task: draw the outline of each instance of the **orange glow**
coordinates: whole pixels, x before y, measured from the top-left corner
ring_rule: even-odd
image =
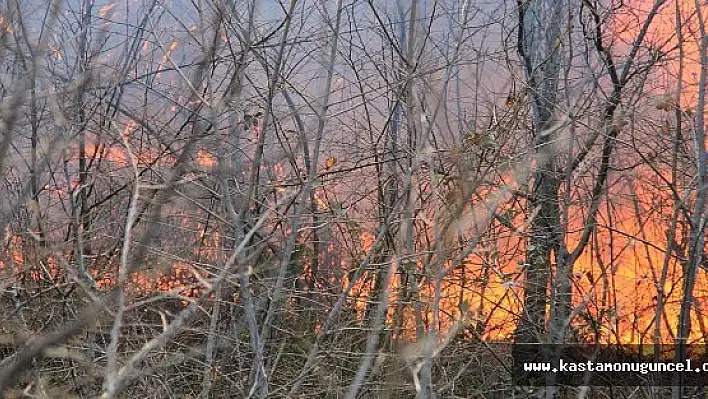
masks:
[[[572,278],[575,314],[572,326],[580,338],[612,343],[650,343],[654,341],[657,289],[664,288],[664,307],[658,338],[663,343],[673,342],[680,309],[683,279],[682,263],[673,256],[668,261],[663,288],[660,281],[664,265],[668,220],[673,210],[673,200],[669,190],[657,190],[664,182],[648,170],[637,170],[637,177],[630,183],[612,186],[610,194],[612,200],[611,215],[605,203],[600,206],[598,232],[574,266]],[[391,299],[387,322],[391,327],[402,327],[401,338],[416,339],[416,318],[410,290],[410,277],[418,276],[421,315],[425,327],[444,332],[464,316],[470,321],[466,327],[484,339],[510,339],[521,311],[526,240],[518,233],[499,226],[490,228],[489,237],[459,266],[446,265],[451,271],[442,282],[437,326],[432,325],[436,270],[424,264],[425,252],[416,258],[411,272],[407,275],[397,273],[390,287]],[[708,276],[702,268],[698,274],[695,292],[696,306],[692,314],[693,325],[690,340],[700,342],[708,335],[705,330],[706,318],[702,311],[708,304]],[[354,286],[350,296],[350,304],[361,319],[374,303],[369,300],[374,290],[376,271],[368,270]],[[566,244],[572,251],[579,239],[585,218],[583,204],[573,204],[570,209],[569,232]],[[523,231],[528,229],[527,215],[522,212],[507,212],[502,209],[497,213],[511,217],[510,224]],[[371,251],[375,236],[369,232],[361,232],[358,238],[362,251]],[[352,266],[349,261],[343,260],[342,288],[349,284],[350,278],[346,273]],[[433,210],[426,213],[426,224],[432,226],[436,220]],[[685,233],[679,224],[675,236],[677,241]],[[396,315],[400,304],[406,304],[399,321]],[[409,281],[407,290],[402,290],[405,280]],[[606,226],[611,219],[611,229]]]
[[[173,41],[170,45],[165,52],[164,56],[159,64],[157,69],[163,69],[171,59],[172,54],[176,49],[178,45],[178,41]]]
[[[683,87],[681,97],[681,104],[688,112],[695,107],[698,98],[697,87],[700,70],[698,51],[699,40],[697,36],[699,31],[695,13],[695,0],[677,0],[681,10],[684,60],[683,65]],[[644,42],[644,57],[653,52],[657,55],[676,47],[678,43],[676,25],[676,15],[675,2],[666,2],[653,20]],[[636,38],[651,8],[653,2],[642,0],[625,1],[625,7],[614,17],[612,25],[613,38],[622,43],[618,48],[629,48]],[[656,70],[662,81],[653,82],[648,86],[653,88],[654,101],[659,97],[668,96],[672,99],[676,97],[675,82],[678,75],[680,62],[678,56],[662,60],[665,64],[662,70]],[[703,12],[705,17],[708,8],[704,8]]]
[[[360,242],[363,250],[368,253],[372,248],[376,238],[373,234],[367,231],[360,233]]]
[[[377,256],[353,285],[347,304],[361,320],[378,302],[376,290],[387,289],[390,294],[386,323],[395,329],[398,338],[416,339],[417,306],[426,329],[444,332],[464,316],[471,321],[472,333],[489,340],[510,339],[522,308],[528,225],[535,214],[523,200],[495,211],[503,220],[488,220],[489,204],[500,195],[495,188],[480,189],[469,202],[478,206],[468,206],[443,238],[437,236],[450,213],[447,205],[463,198],[449,199],[441,184],[431,182],[431,175],[415,176],[416,194],[427,199],[414,198],[416,236],[411,249],[391,246],[383,257]],[[636,166],[634,178],[613,181],[597,216],[597,232],[575,264],[571,276],[574,298],[573,332],[582,337],[612,343],[671,342],[675,334],[683,288],[685,248],[667,259],[665,252],[671,240],[681,241],[687,227],[678,224],[674,237],[667,237],[668,220],[673,212],[674,198],[656,172],[669,176],[669,170],[643,170]],[[303,289],[307,290],[330,284],[334,291],[348,286],[365,253],[375,250],[374,216],[362,223],[355,205],[349,215],[335,214],[356,200],[343,199],[347,189],[324,178],[314,191],[314,202],[320,212],[333,211],[322,218],[319,226],[303,228],[297,244],[306,247],[312,230],[320,231],[318,253],[297,258],[303,271],[299,278],[315,281]],[[171,227],[189,238],[171,243],[179,255],[156,255],[143,270],[130,274],[126,290],[140,295],[166,291],[193,296],[202,289],[200,264],[215,265],[224,253],[223,241],[234,242],[214,228],[212,215],[199,219],[186,216],[172,202],[161,209],[171,217]],[[133,151],[138,167],[175,165],[173,142],[180,144],[167,133],[151,140],[147,127],[131,119],[109,135],[90,134],[85,143],[86,157],[101,160],[110,184],[132,182],[129,151]],[[695,110],[698,74],[696,29],[690,17],[695,10],[693,0],[679,0],[686,23],[682,30],[685,38],[684,91],[679,99],[673,91],[680,61],[670,59],[656,77],[662,84],[647,84],[648,95],[639,101],[669,115],[678,107]],[[39,234],[34,226],[22,226],[22,231],[13,236],[8,228],[4,247],[0,249],[0,272],[12,279],[22,274],[33,280],[62,278],[64,264],[74,264],[72,243],[66,244],[66,263],[57,262],[57,254],[38,261],[24,245],[23,238]],[[621,62],[647,17],[651,1],[625,0],[626,8],[612,19],[612,36],[607,38],[607,47]],[[676,46],[674,6],[662,7],[638,56],[644,62],[651,53]],[[580,238],[587,219],[587,191],[571,194],[565,244],[572,252]],[[691,339],[699,342],[707,338],[705,309],[708,304],[708,274],[702,268],[697,275]],[[292,170],[286,162],[273,164],[269,153],[258,171],[268,172],[268,185],[283,193],[292,182]],[[76,177],[45,185],[42,201],[63,202],[81,187]],[[90,272],[101,290],[114,289],[120,267],[113,257]],[[197,147],[193,161],[202,175],[220,165],[217,156],[207,148]],[[250,121],[244,125],[244,142],[258,143],[264,124]],[[346,155],[328,156],[317,172],[329,171],[352,162]],[[471,238],[480,238],[473,251],[457,264],[450,263]],[[392,277],[385,287],[377,286],[381,270],[393,257]],[[665,293],[663,314],[659,315],[659,337],[654,336],[659,289]],[[168,64],[179,43],[173,40],[165,49],[158,70]],[[274,228],[265,235],[269,244],[280,245],[280,229]],[[98,11],[100,17],[110,16],[117,3],[109,3]],[[146,109],[145,113],[178,112],[178,106],[167,104],[163,110]],[[140,176],[147,183],[161,179],[160,170]],[[187,102],[186,96],[173,95],[185,107],[200,103],[200,99]],[[78,159],[78,144],[67,149],[71,163]],[[449,272],[438,287],[435,282],[441,267]],[[106,185],[99,175],[96,192],[104,194]],[[314,270],[308,256],[316,256],[321,270]],[[62,60],[60,49],[48,46],[55,58]],[[514,98],[506,99],[510,109],[523,100]],[[275,215],[279,225],[293,213]],[[151,44],[144,39],[141,50],[147,55]],[[345,86],[344,77],[336,77],[335,87]],[[670,127],[667,121],[660,131],[668,136]],[[434,302],[439,299],[439,314],[433,314]],[[148,196],[141,192],[140,204],[149,202]],[[550,273],[556,274],[556,265],[550,264]],[[578,187],[588,182],[578,178]],[[499,180],[515,180],[508,175]],[[588,176],[593,165],[588,161]],[[362,179],[361,185],[372,186]]]
[[[50,50],[54,55],[54,57],[58,60],[63,60],[63,57],[60,51],[55,47],[51,45],[48,46]]]
[[[212,154],[207,151],[203,149],[197,149],[197,157],[196,162],[200,167],[205,168],[213,168],[217,166],[218,160]]]
[[[108,3],[108,4],[102,7],[98,12],[98,13],[101,18],[105,18],[111,11],[116,5],[116,3]]]

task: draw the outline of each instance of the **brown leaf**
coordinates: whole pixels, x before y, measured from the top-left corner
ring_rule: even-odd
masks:
[[[325,165],[326,169],[328,170],[335,166],[338,161],[336,157],[331,156],[327,158]]]

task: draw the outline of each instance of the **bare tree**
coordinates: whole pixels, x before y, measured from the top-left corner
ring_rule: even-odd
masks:
[[[706,40],[701,10],[660,0],[643,5],[614,0],[486,2],[444,0],[354,1],[273,0],[65,1],[7,0],[0,11],[0,231],[0,397],[278,397],[417,398],[539,395],[510,389],[518,347],[508,343],[629,342],[678,343],[683,350],[708,328],[703,313],[706,154],[703,121]],[[700,65],[691,63],[692,35],[699,38]],[[561,396],[558,388],[540,390],[547,397]],[[663,32],[667,9],[675,26]],[[586,397],[595,393],[591,387],[571,393]],[[695,90],[696,105],[685,99]],[[640,386],[627,396],[646,393]]]

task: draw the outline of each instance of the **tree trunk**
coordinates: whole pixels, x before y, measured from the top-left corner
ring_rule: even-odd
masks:
[[[564,3],[550,0],[537,0],[518,4],[520,20],[518,50],[524,64],[527,83],[532,93],[533,126],[536,167],[530,201],[531,209],[539,209],[538,213],[531,223],[531,233],[526,252],[526,274],[524,296],[524,310],[516,331],[516,341],[520,343],[540,342],[541,335],[545,333],[546,312],[548,297],[547,292],[550,275],[551,258],[558,245],[560,237],[559,230],[559,210],[558,195],[560,183],[556,169],[556,154],[552,144],[554,133],[551,129],[554,123],[554,116],[560,69],[560,40],[561,30],[558,22],[561,18]]]

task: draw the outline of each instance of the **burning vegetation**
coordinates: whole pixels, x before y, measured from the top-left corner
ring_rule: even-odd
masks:
[[[537,397],[538,391],[510,387],[519,344],[598,344],[655,355],[670,345],[676,361],[696,351],[708,335],[708,283],[705,233],[708,216],[708,174],[704,113],[708,58],[703,5],[689,1],[520,1],[513,4],[460,1],[278,2],[206,0],[202,2],[66,0],[37,7],[34,1],[15,1],[0,10],[0,132],[0,232],[0,397],[369,398],[402,397]],[[653,397],[693,393],[678,380],[674,391],[646,386],[626,388],[627,395]],[[546,398],[590,395],[579,388],[543,389]]]

